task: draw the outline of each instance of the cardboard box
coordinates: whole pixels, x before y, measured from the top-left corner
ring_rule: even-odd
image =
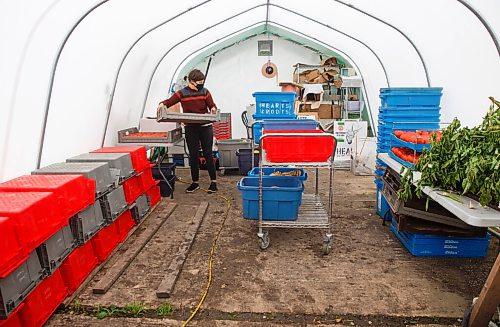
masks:
[[[311,84],[322,84],[327,82],[327,80],[323,75],[322,73],[321,75],[320,75],[311,81],[310,80]]]
[[[312,70],[308,70],[304,71],[299,74],[299,82],[304,83],[312,83],[312,81],[321,75],[320,71],[318,69],[314,69]]]
[[[321,65],[324,66],[334,66],[338,65],[338,62],[336,58],[335,57],[331,57],[321,61]]]
[[[336,70],[331,69],[324,72],[322,75],[325,80],[325,82],[328,81],[333,82],[335,80],[335,76],[339,74],[338,73]]]
[[[318,114],[320,119],[332,119],[333,117],[333,109],[331,104],[321,104],[318,110]]]
[[[341,117],[341,106],[339,105],[332,105],[332,118],[335,119],[340,119]]]
[[[322,103],[319,108],[318,110],[318,114],[320,119],[336,119],[341,118],[341,109],[340,105]]]

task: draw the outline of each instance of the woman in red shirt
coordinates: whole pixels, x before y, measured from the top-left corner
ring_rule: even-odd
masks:
[[[208,171],[211,181],[209,188],[209,193],[214,193],[217,191],[216,178],[216,172],[212,154],[213,140],[213,128],[211,123],[207,124],[185,124],[185,131],[186,141],[189,153],[190,164],[192,183],[186,190],[187,193],[191,193],[199,189],[199,157],[198,153],[200,143],[206,162]],[[176,92],[169,98],[159,104],[168,107],[180,102],[185,113],[195,113],[200,114],[215,113],[217,109],[210,93],[204,86],[205,75],[200,70],[194,69],[188,75],[188,86]]]

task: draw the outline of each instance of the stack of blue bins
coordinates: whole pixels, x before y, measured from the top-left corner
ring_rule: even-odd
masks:
[[[286,173],[297,169],[293,168],[263,168],[262,185],[263,220],[286,220],[290,221],[297,220],[305,182],[308,178],[306,170],[298,169],[301,173],[297,176],[270,176],[276,172]],[[297,119],[294,109],[295,92],[256,92],[252,95],[256,98],[256,112],[253,116],[255,122],[253,126],[253,136],[255,144],[259,143],[263,130],[284,130],[288,131],[299,130],[309,130],[317,128],[317,121]],[[259,168],[255,167],[248,172],[248,176],[241,179],[237,185],[242,196],[243,218],[254,220],[259,219]]]
[[[440,116],[440,102],[442,94],[442,88],[381,88],[380,93],[381,105],[379,109],[378,122],[377,149],[377,153],[389,153],[391,150],[391,134],[396,130],[405,130],[407,131],[421,129],[435,129],[439,128]],[[376,195],[377,213],[384,220],[389,221],[393,219],[389,205],[382,193],[383,182],[382,177],[387,166],[382,160],[376,159],[375,182],[377,189]]]

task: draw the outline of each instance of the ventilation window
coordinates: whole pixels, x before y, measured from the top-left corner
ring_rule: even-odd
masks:
[[[272,40],[261,40],[259,41],[258,42],[258,56],[272,56],[273,54],[273,46]]]

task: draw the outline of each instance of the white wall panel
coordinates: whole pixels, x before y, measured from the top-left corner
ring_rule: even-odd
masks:
[[[85,0],[76,2],[68,1],[5,1],[1,4],[0,15],[0,39],[2,40],[0,84],[3,93],[0,97],[1,105],[1,117],[0,121],[6,125],[2,130],[4,135],[0,134],[0,180],[5,180],[19,175],[28,173],[36,167],[36,163],[44,113],[52,67],[58,50],[66,35],[78,19],[99,1]]]
[[[268,1],[195,0],[190,1],[136,0],[107,1],[103,0],[21,0],[17,1],[0,1],[0,38],[2,45],[0,56],[0,181],[30,172],[36,164],[51,74],[59,48],[70,30],[87,11],[102,2],[106,2],[91,13],[77,27],[64,48],[56,71],[47,127],[42,163],[47,164],[99,146],[103,135],[111,92],[119,65],[128,49],[145,31],[200,3],[205,3],[148,34],[136,44],[125,61],[118,80],[108,132],[108,142],[113,143],[117,129],[137,124],[142,110],[142,104],[147,95],[146,114],[151,114],[156,103],[167,95],[169,82],[189,53],[198,53],[206,47],[223,46],[225,36],[264,20],[266,16],[265,6],[238,16],[209,30],[204,30],[246,9]],[[398,27],[413,41],[420,51],[427,65],[432,86],[444,86],[442,106],[443,120],[450,120],[457,115],[467,125],[476,125],[488,108],[488,96],[500,97],[498,86],[500,71],[499,55],[490,36],[478,18],[457,0],[430,0],[412,1],[381,0],[377,1],[349,0],[351,4]],[[340,49],[350,56],[362,73],[374,114],[378,100],[378,88],[386,86],[384,73],[379,60],[383,63],[392,86],[425,86],[425,79],[419,58],[407,40],[391,28],[333,0],[326,1],[312,0],[308,3],[272,0],[269,15],[270,20],[325,46]],[[498,38],[500,25],[497,15],[500,9],[498,0],[469,0],[470,4],[486,19]],[[316,22],[328,25],[359,39],[373,50]],[[150,77],[160,59],[161,63],[153,77],[151,88],[147,93]],[[282,6],[312,19],[303,18],[277,6]],[[224,66],[214,60],[214,65],[220,69]]]
[[[417,45],[425,59],[429,69],[432,86],[439,86],[444,88],[444,94],[442,100],[442,121],[450,121],[456,116],[466,125],[472,126],[478,124],[488,109],[489,103],[488,96],[500,97],[500,90],[498,86],[498,78],[500,71],[500,59],[492,41],[484,26],[466,7],[454,0],[406,2],[386,0],[372,1],[352,0],[350,3],[390,22],[405,31],[408,35]],[[484,7],[499,13],[500,7],[500,2],[493,4],[489,1],[478,1],[478,3],[484,3]],[[474,5],[477,1],[468,1]],[[388,44],[387,52],[391,48]]]
[[[171,77],[180,61],[188,54],[199,47],[212,42],[226,35],[262,20],[265,16],[265,6],[261,6],[244,13],[233,19],[223,22],[227,18],[254,7],[261,2],[238,2],[238,6],[233,6],[233,10],[225,12],[227,16],[211,16],[202,20],[198,17],[185,17],[177,22],[178,26],[174,27],[170,24],[164,27],[159,28],[140,41],[126,59],[126,64],[121,71],[110,117],[110,123],[106,137],[106,144],[114,144],[117,137],[115,131],[138,124],[147,95],[145,116],[155,114],[157,104],[168,96]],[[193,29],[182,27],[186,25],[186,20],[201,21],[203,28],[198,25]],[[209,9],[204,7],[197,15],[201,15]],[[158,71],[153,76],[153,71],[158,64]],[[219,11],[223,9],[217,7],[209,10]],[[176,33],[172,31],[183,31],[183,33]],[[215,27],[205,30],[208,26]],[[151,89],[147,90],[151,82]],[[166,40],[161,43],[157,40]]]

